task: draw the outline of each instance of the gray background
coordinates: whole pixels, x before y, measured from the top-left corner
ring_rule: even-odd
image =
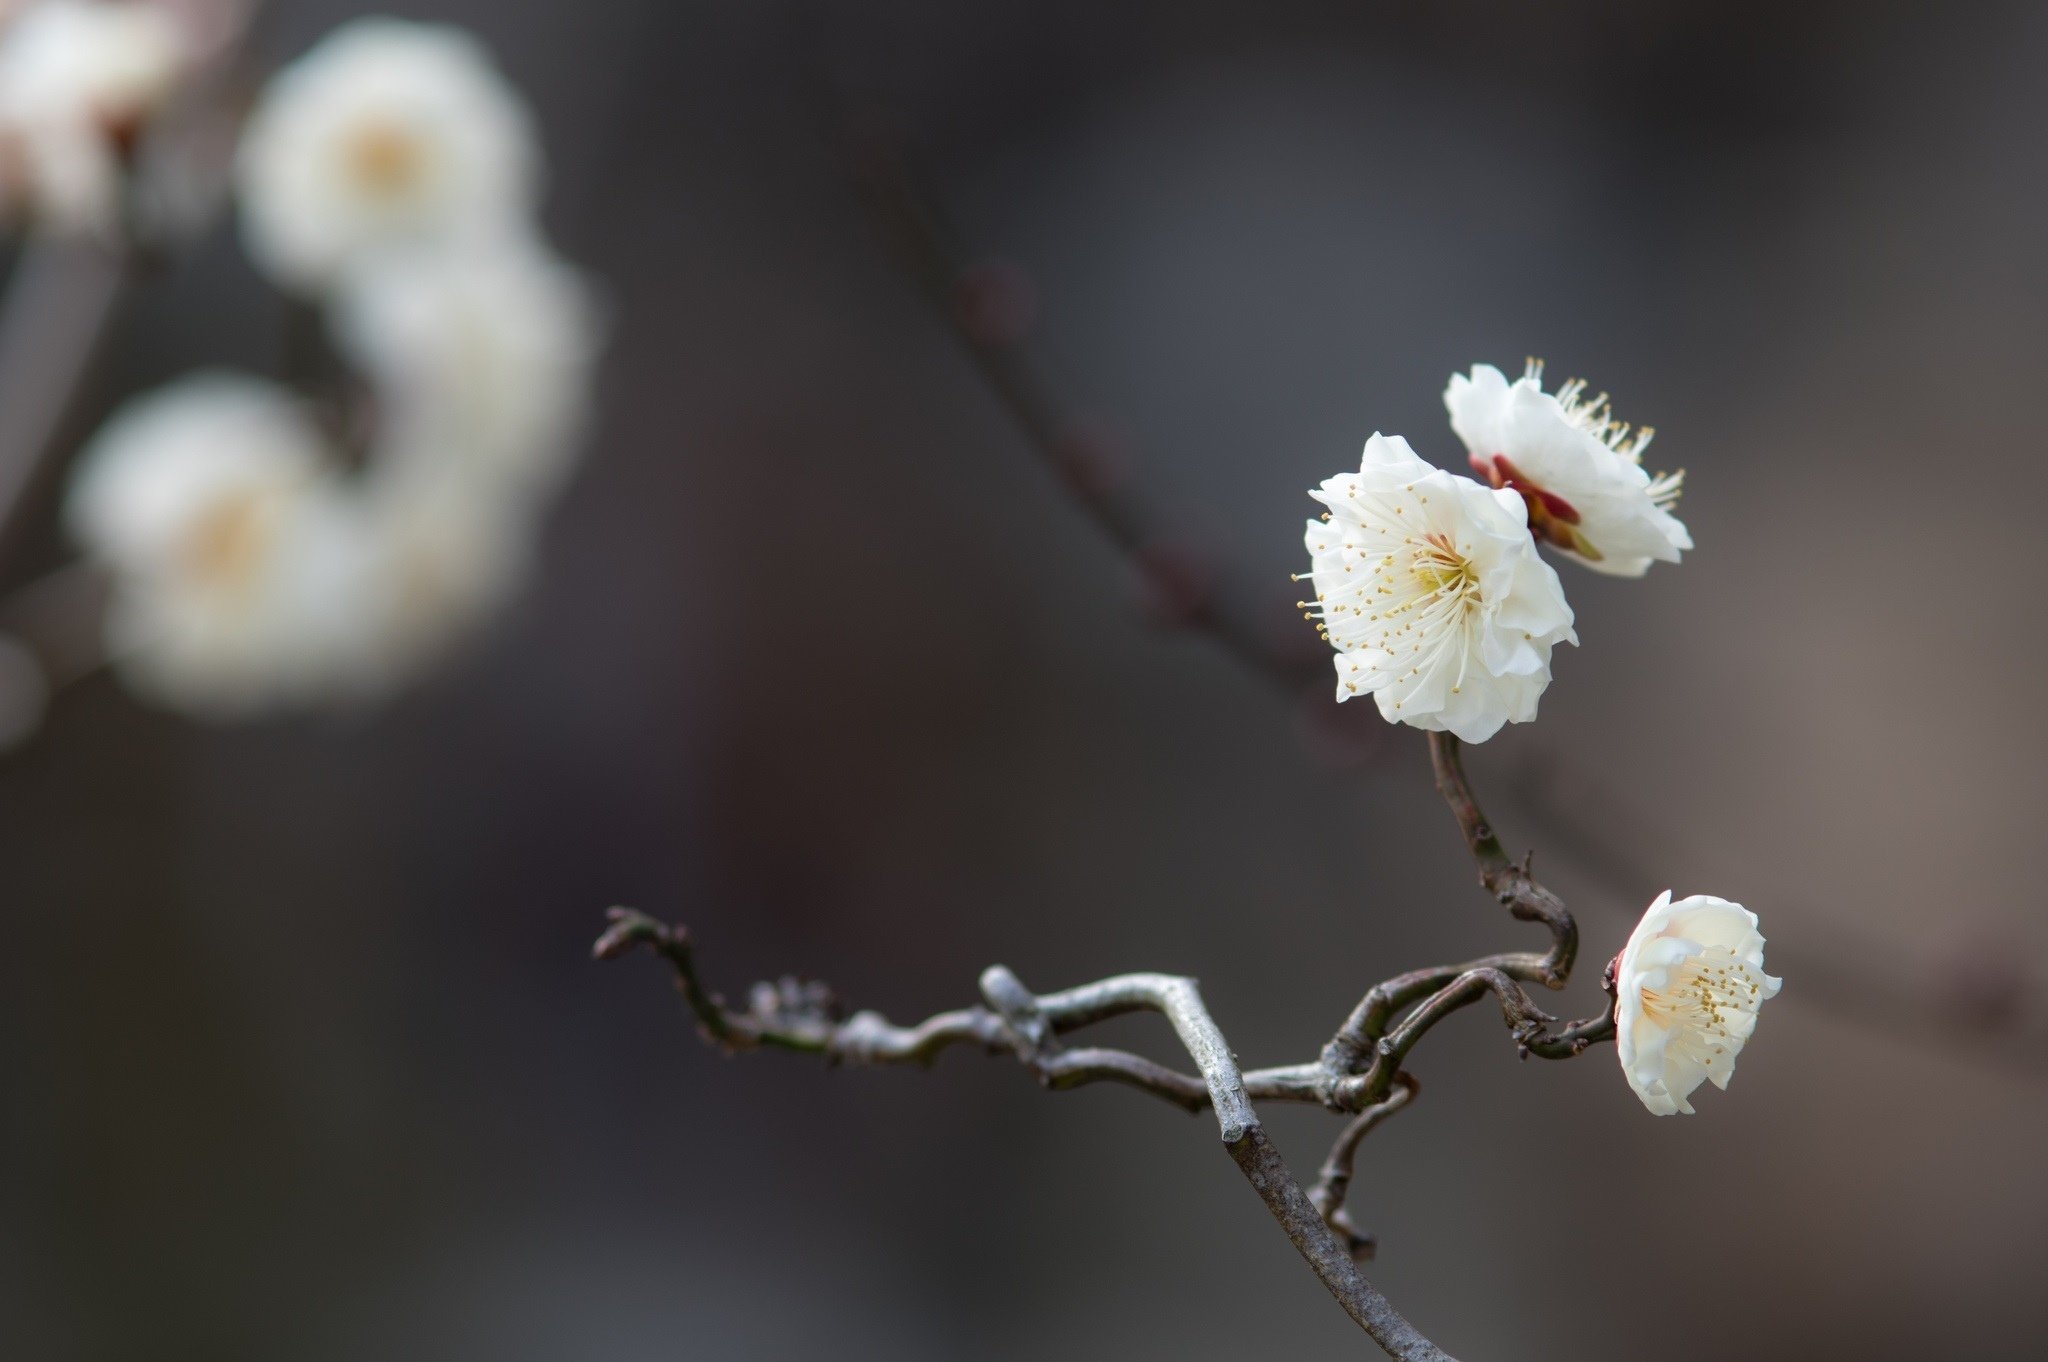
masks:
[[[1043,989],[1138,966],[1194,973],[1248,1063],[1305,1058],[1374,978],[1528,940],[1488,908],[1405,730],[1335,763],[1326,726],[1193,638],[1143,624],[1121,565],[1063,501],[863,216],[809,94],[808,62],[893,105],[939,191],[977,239],[1029,268],[1045,304],[1034,342],[1075,397],[1128,432],[1152,489],[1276,589],[1299,563],[1303,492],[1381,428],[1456,466],[1438,395],[1454,368],[1537,353],[1610,389],[1689,475],[1695,557],[1631,584],[1566,569],[1585,647],[1562,653],[1541,721],[1474,754],[1475,781],[1585,922],[1588,966],[1566,1005],[1595,1007],[1597,967],[1657,889],[1719,892],[1759,908],[1786,983],[1732,1089],[1686,1121],[1647,1117],[1601,1050],[1571,1065],[1524,1065],[1480,1012],[1445,1025],[1417,1059],[1426,1095],[1366,1147],[1356,1204],[1383,1239],[1374,1279],[1448,1349],[1468,1359],[2036,1358],[2043,1329],[2038,827],[2043,790],[2040,491],[2048,13],[2033,5],[1741,4],[858,4],[472,1],[410,8],[475,24],[539,107],[552,164],[551,228],[609,289],[616,329],[590,461],[552,525],[538,588],[465,665],[374,719],[210,731],[141,710],[103,677],[65,695],[44,738],[0,768],[0,1349],[10,1357],[184,1362],[1281,1357],[1368,1354],[1198,1123],[1121,1090],[1042,1095],[1014,1067],[955,1054],[930,1074],[834,1072],[778,1055],[729,1064],[700,1048],[656,967],[584,960],[608,903],[690,921],[723,985],[796,968],[903,1019],[963,1002],[994,959]],[[283,323],[224,232],[202,260],[147,291],[90,396],[92,410],[200,360],[267,363]],[[263,45],[291,56],[351,7],[278,0]],[[1335,1127],[1321,1114],[1277,1112],[1273,1128],[1305,1172]],[[1562,826],[1507,789],[1530,770],[1567,773]],[[1160,1026],[1111,1033],[1170,1055]]]

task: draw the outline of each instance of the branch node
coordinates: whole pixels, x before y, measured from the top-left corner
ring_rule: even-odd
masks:
[[[669,945],[671,941],[671,930],[656,920],[631,908],[613,907],[606,912],[611,925],[592,946],[592,958],[597,961],[615,960],[641,944]],[[680,927],[675,932],[680,944],[687,948],[687,936]]]
[[[993,965],[984,971],[979,980],[982,996],[1008,1026],[1017,1039],[1019,1054],[1028,1057],[1040,1055],[1051,1042],[1052,1036],[1036,995],[1026,988],[1014,973],[1005,966]]]

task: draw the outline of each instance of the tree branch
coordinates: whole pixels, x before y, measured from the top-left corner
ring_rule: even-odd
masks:
[[[983,1005],[939,1014],[904,1028],[869,1010],[845,1017],[830,987],[789,977],[753,986],[746,1011],[733,1010],[703,983],[689,933],[628,909],[615,909],[593,955],[607,961],[643,944],[665,959],[706,1040],[730,1054],[769,1047],[815,1054],[834,1062],[927,1065],[949,1046],[973,1043],[992,1055],[1008,1051],[1047,1088],[1061,1090],[1102,1081],[1122,1083],[1191,1112],[1213,1109],[1225,1147],[1304,1260],[1351,1317],[1390,1355],[1405,1362],[1451,1362],[1401,1315],[1358,1271],[1376,1245],[1344,1212],[1357,1146],[1373,1127],[1412,1101],[1419,1087],[1403,1066],[1423,1037],[1446,1016],[1493,995],[1522,1057],[1569,1058],[1614,1034],[1611,970],[1608,1008],[1601,1015],[1551,1031],[1552,1018],[1533,1004],[1523,983],[1563,988],[1577,957],[1577,929],[1565,906],[1504,850],[1472,794],[1455,737],[1431,734],[1436,783],[1466,838],[1484,886],[1518,919],[1542,923],[1552,936],[1548,952],[1502,953],[1461,965],[1411,971],[1370,988],[1312,1063],[1243,1073],[1192,979],[1156,973],[1124,974],[1053,994],[1035,995],[1005,966],[991,966],[980,978]],[[1313,1195],[1304,1191],[1262,1129],[1253,1102],[1260,1099],[1315,1103],[1353,1116],[1327,1157]],[[1134,1010],[1164,1015],[1199,1072],[1194,1077],[1127,1050],[1064,1047],[1062,1035]]]
[[[1405,1362],[1453,1362],[1404,1318],[1360,1273],[1349,1243],[1339,1240],[1321,1205],[1304,1192],[1261,1127],[1253,1097],[1316,1102],[1333,1084],[1314,1064],[1244,1074],[1191,978],[1152,973],[1120,975],[1057,993],[1034,995],[1007,967],[993,966],[981,978],[985,1005],[937,1015],[911,1028],[896,1027],[871,1011],[840,1020],[830,989],[790,978],[754,987],[747,1011],[735,1012],[704,985],[686,929],[666,926],[633,910],[613,909],[611,926],[592,951],[599,960],[614,959],[644,944],[665,959],[706,1040],[730,1053],[770,1047],[813,1053],[849,1063],[928,1063],[948,1045],[972,1042],[993,1053],[1009,1050],[1048,1087],[1061,1089],[1099,1080],[1120,1081],[1192,1111],[1213,1109],[1225,1148],[1306,1262],[1352,1318],[1392,1356]],[[1110,1017],[1149,1010],[1165,1016],[1199,1072],[1199,1080],[1128,1052],[1105,1049],[1063,1050],[1057,1037]]]
[[[1191,542],[1186,532],[1144,497],[1124,466],[1122,454],[1098,426],[1069,408],[1022,343],[1033,305],[1029,281],[1014,267],[997,264],[970,265],[938,203],[920,192],[896,141],[862,123],[848,138],[856,185],[897,247],[910,277],[942,316],[1035,455],[1142,577],[1162,621],[1204,632],[1253,672],[1292,690],[1328,674],[1323,650],[1306,631],[1282,632],[1295,626],[1291,592],[1274,591],[1268,620],[1257,602],[1240,598],[1235,575],[1219,571],[1211,555]],[[1286,645],[1298,633],[1302,646]]]
[[[1380,1123],[1406,1106],[1419,1093],[1419,1083],[1406,1072],[1397,1074],[1394,1089],[1383,1101],[1364,1108],[1346,1126],[1333,1145],[1310,1197],[1328,1225],[1343,1237],[1355,1260],[1368,1261],[1376,1252],[1376,1236],[1359,1227],[1344,1206],[1352,1177],[1356,1153],[1365,1136]]]
[[[1403,1362],[1456,1362],[1402,1317],[1362,1275],[1348,1243],[1340,1242],[1314,1202],[1303,1191],[1262,1129],[1255,1124],[1242,1140],[1229,1146],[1230,1154],[1306,1262],[1344,1309],[1389,1355]]]
[[[1541,922],[1552,934],[1553,943],[1543,975],[1537,980],[1554,989],[1563,987],[1577,958],[1578,942],[1577,926],[1559,898],[1536,881],[1532,872],[1533,852],[1518,863],[1509,857],[1473,796],[1464,771],[1460,739],[1447,732],[1431,732],[1429,742],[1437,788],[1453,812],[1479,869],[1481,882],[1519,920]]]
[[[0,307],[0,546],[9,541],[23,505],[70,410],[74,396],[104,340],[120,299],[128,268],[126,251],[86,241],[34,236],[25,245]]]

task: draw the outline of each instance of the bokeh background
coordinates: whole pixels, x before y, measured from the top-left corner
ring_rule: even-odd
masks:
[[[653,962],[588,963],[607,904],[690,922],[721,985],[797,969],[902,1019],[969,1001],[980,967],[1000,959],[1042,989],[1136,967],[1194,973],[1247,1063],[1305,1059],[1373,979],[1527,940],[1476,888],[1415,736],[1304,710],[1193,636],[1147,624],[1123,564],[1078,516],[912,284],[850,184],[818,75],[884,108],[970,239],[1026,270],[1040,303],[1030,343],[1075,400],[1125,433],[1147,487],[1259,583],[1298,567],[1303,495],[1381,428],[1456,466],[1438,395],[1453,369],[1536,354],[1611,389],[1691,479],[1684,507],[1700,550],[1637,584],[1566,570],[1585,646],[1561,656],[1541,721],[1473,754],[1474,781],[1581,914],[1589,961],[1564,1008],[1597,1008],[1597,967],[1659,888],[1723,893],[1760,909],[1785,984],[1732,1088],[1685,1121],[1648,1118],[1601,1049],[1571,1065],[1525,1065],[1480,1011],[1442,1027],[1418,1059],[1424,1100],[1367,1143],[1354,1204],[1383,1240],[1374,1280],[1449,1350],[1468,1359],[2037,1358],[2048,1310],[2038,1284],[2047,1187],[2037,962],[2048,958],[2037,864],[2043,776],[2039,389],[2048,315],[2048,12],[2036,5],[1664,3],[861,4],[468,0],[401,11],[473,25],[539,107],[551,161],[550,231],[605,282],[615,322],[599,427],[528,599],[461,667],[375,717],[216,730],[143,710],[103,676],[66,693],[41,739],[0,768],[0,1353],[124,1362],[1315,1357],[1368,1354],[1198,1122],[1119,1089],[1046,1096],[1011,1066],[956,1053],[930,1073],[824,1071],[803,1059],[707,1053]],[[197,360],[265,363],[284,321],[224,231],[199,261],[140,293],[74,424]],[[357,6],[276,0],[259,42],[288,58]],[[1336,1127],[1323,1114],[1277,1111],[1273,1128],[1305,1174]],[[1114,1032],[1170,1056],[1163,1026]]]

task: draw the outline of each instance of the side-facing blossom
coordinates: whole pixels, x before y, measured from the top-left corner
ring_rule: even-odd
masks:
[[[399,245],[456,244],[521,225],[532,211],[540,157],[527,108],[476,40],[458,29],[370,17],[347,23],[278,75],[265,90],[245,130],[236,169],[246,242],[255,260],[281,282],[298,287],[324,286],[368,253]]]
[[[1534,549],[1522,499],[1431,467],[1402,438],[1375,434],[1366,445],[1359,473],[1333,476],[1310,494],[1329,509],[1305,531],[1316,600],[1307,606],[1336,650],[1337,699],[1372,693],[1385,719],[1431,730],[1448,730],[1467,742],[1484,741],[1505,723],[1529,721],[1550,678],[1551,651],[1559,641],[1576,643],[1572,617],[1555,572]]]
[[[586,413],[601,330],[591,291],[580,274],[528,233],[507,234],[460,252],[396,251],[353,273],[338,294],[335,327],[340,348],[375,387],[384,451],[392,460],[433,463],[472,480],[477,493],[550,491],[572,460]]]
[[[1618,1055],[1626,1080],[1654,1115],[1694,1114],[1688,1098],[1706,1080],[1725,1090],[1737,1057],[1753,1031],[1761,1004],[1778,993],[1782,981],[1763,972],[1764,939],[1759,933],[1757,916],[1737,903],[1699,894],[1674,902],[1667,889],[1651,905],[1614,964]]]
[[[289,394],[257,379],[203,373],[133,401],[104,426],[82,457],[66,506],[74,537],[113,575],[106,630],[109,657],[132,687],[160,704],[208,717],[231,718],[352,697],[363,689],[375,644],[374,541],[358,498],[332,471],[318,430]]]
[[[1652,561],[1676,562],[1693,545],[1687,528],[1670,512],[1681,490],[1683,472],[1651,478],[1640,462],[1653,434],[1651,427],[1632,428],[1614,419],[1605,394],[1586,399],[1583,380],[1568,381],[1555,395],[1542,391],[1542,364],[1531,361],[1524,376],[1510,383],[1499,370],[1486,364],[1452,377],[1443,397],[1454,429],[1466,445],[1472,467],[1495,487],[1514,490],[1527,502],[1532,533],[1596,570],[1615,576],[1642,577]]]
[[[44,226],[62,231],[109,231],[118,222],[125,158],[141,128],[195,62],[197,52],[185,27],[163,6],[145,3],[108,3],[104,0],[42,0],[25,8],[0,31],[0,199],[34,215]]]

